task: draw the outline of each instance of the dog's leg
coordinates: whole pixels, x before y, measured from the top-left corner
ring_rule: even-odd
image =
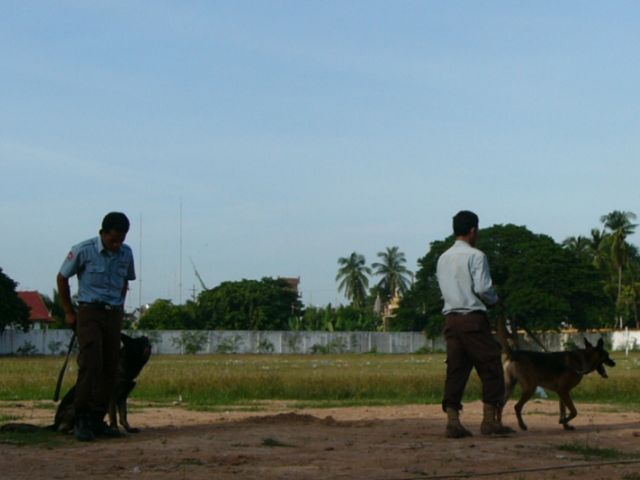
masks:
[[[535,385],[533,388],[529,388],[525,389],[523,385],[522,393],[520,399],[516,404],[514,408],[519,426],[523,430],[527,431],[527,426],[524,422],[522,416],[522,411],[525,404],[533,395],[535,391]]]
[[[509,399],[513,393],[514,389],[517,384],[517,380],[514,375],[513,377],[507,369],[504,370],[505,384],[505,390],[504,403],[506,404]]]
[[[559,392],[559,394],[561,405],[561,418],[560,422],[565,430],[573,430],[576,428],[570,425],[569,426],[569,421],[577,416],[577,410],[568,392]],[[565,416],[564,406],[566,406],[569,410],[569,416]]]
[[[560,414],[559,421],[560,425],[565,423],[566,413],[566,408],[565,404],[562,399],[561,397],[559,400],[559,410]]]
[[[125,399],[118,403],[118,408],[120,423],[123,427],[128,433],[139,433],[141,429],[131,427],[128,422],[127,413],[127,400]]]
[[[117,428],[116,407],[115,403],[116,403],[114,398],[112,398],[109,403],[108,414],[110,427],[115,428]]]

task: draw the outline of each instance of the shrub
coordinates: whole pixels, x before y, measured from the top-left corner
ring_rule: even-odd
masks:
[[[180,337],[172,339],[173,344],[179,348],[186,354],[195,354],[203,350],[204,347],[208,340],[207,332],[197,331],[183,331]]]

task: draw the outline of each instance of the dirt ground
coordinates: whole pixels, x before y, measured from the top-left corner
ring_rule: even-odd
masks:
[[[0,477],[7,480],[68,479],[262,479],[334,479],[401,480],[451,478],[557,479],[567,478],[640,480],[640,412],[627,412],[603,405],[578,405],[579,415],[574,421],[576,431],[566,432],[557,424],[557,402],[537,400],[529,403],[525,410],[529,430],[507,438],[482,437],[479,432],[482,405],[478,402],[467,404],[461,420],[475,434],[470,439],[454,440],[444,438],[444,415],[438,405],[422,405],[293,410],[284,403],[270,403],[258,412],[198,412],[179,407],[163,408],[137,406],[130,414],[130,423],[143,429],[141,433],[127,435],[121,438],[82,444],[70,438],[58,445],[45,444],[25,445],[0,444]],[[53,410],[26,404],[0,404],[0,414],[21,417],[19,421],[43,425],[50,423]],[[505,423],[516,427],[511,402],[505,411]]]

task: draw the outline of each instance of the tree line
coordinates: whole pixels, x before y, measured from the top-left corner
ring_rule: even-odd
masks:
[[[425,331],[431,335],[440,334],[443,324],[442,301],[435,274],[437,258],[456,241],[453,236],[432,242],[426,254],[418,260],[416,275],[407,268],[405,255],[396,245],[377,253],[378,260],[369,266],[364,255],[354,252],[337,260],[336,288],[350,301],[349,305],[304,306],[296,289],[283,279],[266,277],[261,279],[224,282],[212,289],[205,289],[182,305],[176,305],[166,299],[158,299],[139,315],[127,314],[127,325],[142,329],[177,329],[369,331],[385,329],[397,331]],[[548,235],[532,233],[526,227],[510,224],[493,226],[481,230],[477,246],[487,254],[495,287],[503,301],[510,318],[533,329],[639,327],[638,308],[640,297],[640,253],[627,239],[636,229],[634,212],[614,211],[600,218],[601,227],[592,229],[589,235],[570,237],[558,244]],[[10,324],[28,328],[28,310],[15,293],[16,283],[4,274],[0,267],[0,330]],[[56,291],[52,298],[44,297],[59,328],[64,326],[64,314]],[[379,279],[370,287],[373,277]],[[394,302],[394,310],[387,308]]]

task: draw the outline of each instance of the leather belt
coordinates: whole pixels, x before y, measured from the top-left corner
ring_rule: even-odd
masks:
[[[472,314],[478,315],[482,315],[486,316],[487,312],[484,310],[473,310],[471,311],[453,311],[446,314],[446,316],[462,316]]]
[[[112,305],[109,304],[105,302],[78,302],[78,303],[81,307],[85,307],[98,309],[107,311],[118,310],[122,308],[122,306]]]

